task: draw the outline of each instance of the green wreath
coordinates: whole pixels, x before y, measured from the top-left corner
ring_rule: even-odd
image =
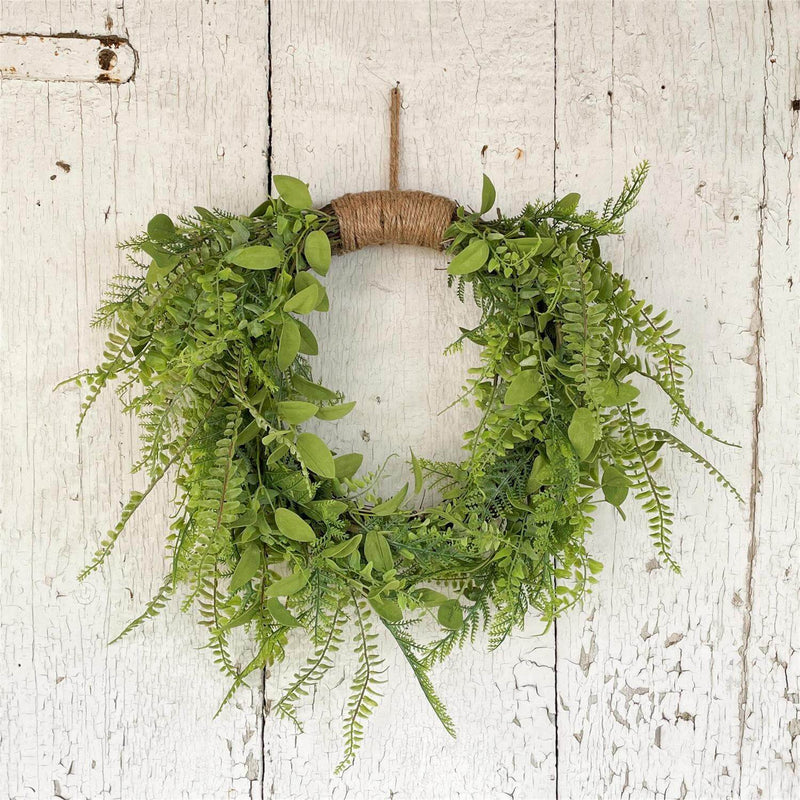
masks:
[[[197,604],[217,663],[233,680],[223,705],[251,672],[282,658],[290,635],[308,638],[309,657],[274,708],[296,722],[296,702],[325,675],[352,625],[358,660],[344,722],[345,755],[339,770],[351,763],[384,677],[376,627],[389,631],[445,728],[452,734],[454,725],[428,678],[431,667],[485,627],[494,649],[534,611],[547,623],[579,600],[601,568],[584,546],[598,496],[619,509],[631,490],[644,507],[656,550],[671,567],[669,491],[656,477],[663,444],[689,456],[735,494],[735,488],[704,458],[670,432],[647,424],[632,379],[654,383],[668,396],[675,414],[712,438],[712,432],[690,414],[684,398],[685,357],[666,316],[635,297],[628,282],[600,257],[599,237],[621,233],[623,216],[633,207],[648,170],[645,163],[632,173],[618,199],[607,202],[601,214],[577,211],[578,195],[529,205],[515,218],[482,219],[494,204],[494,187],[485,178],[480,211],[457,208],[442,238],[451,258],[448,281],[463,301],[468,285],[483,316],[476,328],[461,331],[450,351],[469,339],[481,349],[464,391],[481,412],[480,423],[465,434],[465,457],[459,464],[410,455],[413,490],[435,489],[442,502],[420,510],[407,504],[408,485],[389,499],[376,495],[377,474],[358,476],[361,454],[333,454],[322,439],[300,428],[308,419],[338,420],[354,407],[338,392],[315,383],[309,366],[319,344],[301,317],[329,310],[322,281],[341,242],[340,220],[332,209],[314,210],[306,184],[286,176],[274,177],[280,197],[268,200],[248,217],[200,208],[177,227],[165,214],[152,218],[146,233],[124,244],[136,274],[116,277],[94,323],[111,327],[101,365],[73,378],[89,387],[80,421],[103,388],[117,378],[124,408],[141,422],[141,458],[132,468],[149,476],[146,490],[134,493],[81,577],[101,566],[128,521],[161,479],[171,472],[180,494],[166,541],[171,563],[160,590],[121,636],[157,614],[181,584],[186,587],[185,609]],[[248,625],[256,654],[244,668],[237,667],[227,642],[232,628]],[[440,631],[430,642],[417,639],[418,621],[434,615]]]

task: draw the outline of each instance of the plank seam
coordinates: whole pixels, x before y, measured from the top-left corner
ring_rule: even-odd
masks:
[[[273,62],[272,35],[272,0],[267,0],[266,6],[267,22],[267,127],[266,158],[266,194],[270,194],[272,186],[273,132],[273,109],[272,86]],[[266,689],[268,672],[265,665],[261,672],[260,724],[261,774],[260,800],[265,800],[266,770],[266,729],[267,707]],[[272,787],[269,794],[274,795]]]
[[[763,255],[767,200],[767,119],[769,100],[769,76],[771,59],[774,55],[775,41],[771,0],[766,0],[765,7],[768,27],[765,54],[764,77],[764,94],[762,120],[762,159],[761,192],[759,203],[759,219],[757,240],[756,276],[754,282],[754,296],[755,306],[752,327],[753,341],[753,362],[755,369],[755,393],[752,430],[751,487],[749,502],[749,517],[750,539],[748,544],[741,656],[739,707],[739,750],[738,754],[739,786],[741,791],[743,772],[743,752],[749,697],[749,679],[748,654],[750,642],[754,589],[754,565],[758,544],[757,515],[757,502],[761,479],[759,446],[760,434],[760,417],[763,407],[763,371],[761,342],[763,337]]]
[[[558,99],[558,42],[557,38],[558,32],[558,0],[553,0],[553,200],[556,201],[557,179],[557,156],[558,150],[557,127]],[[553,619],[553,628],[554,722],[555,800],[559,800],[559,785],[560,781],[559,766],[559,691],[558,676],[559,672],[558,653],[558,630],[557,619]]]

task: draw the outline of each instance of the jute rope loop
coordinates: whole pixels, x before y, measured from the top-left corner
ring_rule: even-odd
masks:
[[[342,251],[349,252],[371,245],[394,244],[404,244],[441,249],[444,234],[452,219],[456,208],[456,203],[448,198],[420,191],[373,191],[345,195],[332,201],[331,206],[339,221]]]
[[[399,191],[399,126],[401,99],[399,88],[395,86],[391,91],[390,120],[389,190],[347,194],[334,200],[330,204],[339,221],[342,252],[348,252],[372,245],[403,244],[441,249],[443,237],[453,217],[457,204],[448,198],[420,191]]]
[[[389,174],[389,186],[390,190],[395,191],[399,190],[399,158],[400,154],[399,143],[400,143],[399,134],[401,102],[401,96],[398,84],[391,90],[390,105],[390,151]]]

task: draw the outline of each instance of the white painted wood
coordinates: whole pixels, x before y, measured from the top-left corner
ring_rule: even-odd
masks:
[[[590,55],[573,70],[570,45],[585,26],[588,3],[561,4],[559,18],[558,191],[587,188],[586,198],[595,203],[618,187],[625,172],[645,156],[653,162],[653,172],[638,209],[630,215],[625,240],[616,250],[622,269],[644,295],[673,314],[697,371],[687,396],[701,418],[713,420],[715,431],[742,444],[742,450],[726,450],[681,427],[690,442],[709,454],[746,494],[749,484],[755,371],[750,363],[759,200],[763,71],[761,11],[751,3],[721,3],[708,8],[693,4],[645,6],[635,1],[592,9],[591,27],[599,32]],[[559,622],[559,734],[560,798],[607,797],[719,798],[739,796],[741,752],[739,706],[742,690],[742,652],[749,530],[746,509],[680,457],[667,458],[664,472],[675,491],[675,550],[683,570],[679,577],[657,565],[642,515],[634,512],[625,523],[606,514],[592,549],[607,566],[597,590],[581,609]]]
[[[312,195],[322,203],[343,192],[386,187],[388,179],[388,91],[399,80],[403,93],[400,186],[445,194],[471,204],[480,202],[481,172],[488,171],[496,183],[500,206],[513,212],[526,200],[552,190],[552,131],[553,109],[552,8],[528,3],[348,3],[280,2],[273,3],[273,172],[296,174],[310,181]],[[482,640],[436,671],[437,685],[452,711],[460,736],[453,742],[437,722],[398,652],[385,640],[391,687],[368,729],[370,735],[356,764],[340,778],[330,776],[341,752],[339,718],[347,698],[346,670],[355,663],[349,656],[327,681],[310,708],[304,709],[305,732],[299,737],[287,723],[268,717],[265,737],[269,744],[264,777],[276,797],[423,798],[552,797],[554,792],[553,661],[552,634],[538,638],[527,632],[489,655]],[[473,417],[461,408],[436,416],[458,394],[475,351],[445,358],[441,351],[475,313],[447,290],[443,256],[409,248],[365,250],[334,261],[328,280],[332,311],[316,323],[323,345],[316,374],[360,403],[354,412],[336,425],[333,442],[345,451],[362,450],[371,469],[394,452],[408,459],[408,448],[440,458],[459,458],[461,435]],[[299,663],[300,653],[267,683],[267,697],[277,699],[280,680],[286,681]],[[398,462],[386,484],[397,487],[408,478],[408,467]]]
[[[78,440],[74,432],[80,394],[74,387],[51,391],[57,382],[100,358],[102,334],[87,327],[105,282],[124,266],[114,244],[138,231],[157,208],[173,214],[190,210],[195,203],[245,208],[264,193],[265,181],[267,52],[266,11],[261,0],[218,6],[165,1],[127,4],[124,24],[111,33],[129,32],[141,58],[136,81],[120,86],[12,81],[0,82],[0,152],[2,156],[2,359],[2,395],[0,599],[2,670],[0,681],[0,797],[151,800],[261,796],[260,690],[244,691],[218,719],[211,719],[227,687],[203,647],[204,637],[192,614],[182,615],[173,607],[155,624],[110,648],[105,644],[143,606],[164,573],[163,545],[171,494],[165,485],[123,537],[107,568],[78,585],[76,575],[120,510],[120,501],[133,484],[126,474],[135,452],[135,432],[111,394],[101,401]],[[63,15],[74,22],[74,5],[84,8],[86,30],[93,31],[96,10],[85,3],[48,4],[46,12],[55,22]],[[25,20],[13,19],[13,30],[21,30]]]
[[[125,83],[134,75],[136,55],[129,43],[116,37],[47,36],[24,34],[0,34],[0,79],[11,80],[35,80],[67,82]]]
[[[763,81],[761,141],[764,181],[757,194],[762,207],[760,215],[752,330],[756,340],[750,357],[758,376],[756,403],[757,417],[752,433],[755,451],[748,581],[743,597],[745,610],[744,671],[746,685],[743,697],[742,797],[750,798],[788,798],[800,795],[798,768],[800,721],[800,620],[798,548],[800,469],[798,463],[800,363],[798,359],[800,304],[798,293],[798,258],[800,243],[794,218],[793,197],[800,86],[800,15],[796,4],[773,3],[760,18],[765,42],[759,51]]]
[[[13,33],[49,35],[76,33],[87,35],[110,35],[125,36],[125,13],[123,0],[3,0],[0,4],[0,33]]]
[[[0,503],[0,797],[171,800],[175,798],[501,798],[547,800],[581,798],[791,798],[800,795],[797,522],[798,457],[797,236],[791,221],[800,51],[800,6],[794,2],[667,2],[560,0],[552,3],[399,0],[387,2],[289,0],[191,3],[167,0],[1,0],[0,33],[128,37],[140,60],[134,80],[121,86],[0,80]],[[197,204],[249,211],[267,187],[268,14],[272,21],[272,171],[305,177],[320,204],[339,193],[386,186],[389,90],[399,80],[403,89],[401,184],[477,203],[483,170],[492,176],[505,212],[541,194],[581,191],[587,206],[602,202],[641,157],[653,161],[653,175],[624,237],[607,251],[645,296],[674,314],[697,370],[688,394],[697,412],[743,446],[733,451],[685,435],[712,455],[752,502],[742,507],[677,457],[664,466],[676,493],[675,544],[683,575],[657,568],[641,516],[602,514],[591,548],[607,566],[595,593],[544,637],[535,624],[489,656],[481,640],[438,670],[437,681],[460,730],[455,742],[441,730],[406,669],[387,644],[391,684],[358,762],[339,779],[330,772],[340,756],[339,718],[346,696],[347,656],[303,710],[304,734],[262,711],[259,679],[214,721],[211,717],[227,687],[212,665],[194,616],[171,608],[162,618],[111,649],[104,644],[139,608],[161,580],[163,535],[170,496],[166,486],[127,533],[106,569],[79,585],[74,576],[120,508],[137,437],[109,395],[74,438],[79,392],[53,385],[98,358],[102,336],[87,325],[106,280],[123,266],[113,248],[157,211],[177,214]],[[437,412],[457,393],[471,356],[445,358],[440,351],[472,312],[447,291],[441,255],[384,247],[337,259],[328,279],[333,310],[317,324],[324,346],[316,374],[360,402],[354,415],[328,429],[339,448],[363,450],[371,467],[398,452],[387,471],[386,491],[406,480],[405,449],[455,458],[469,411]],[[266,679],[265,700],[273,701],[303,654],[298,647]]]

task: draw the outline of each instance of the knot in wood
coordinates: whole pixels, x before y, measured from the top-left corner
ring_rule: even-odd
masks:
[[[331,206],[338,219],[343,253],[372,245],[393,244],[406,244],[441,249],[444,234],[452,219],[456,208],[456,203],[448,198],[419,191],[374,191],[344,195],[332,201]]]

